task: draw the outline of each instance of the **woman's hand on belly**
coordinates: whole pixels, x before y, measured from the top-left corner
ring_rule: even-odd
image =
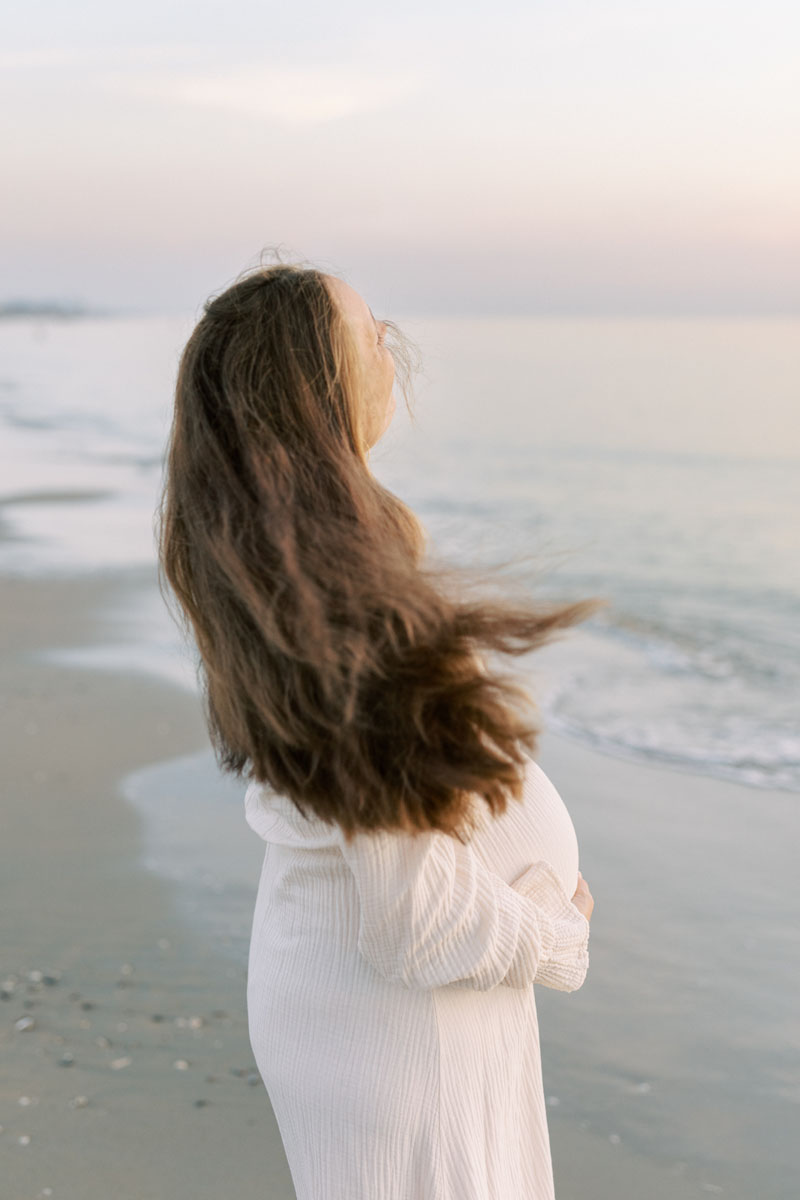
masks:
[[[572,902],[585,917],[590,920],[594,905],[594,901],[588,886],[579,869],[578,874],[578,882],[576,890],[572,898]]]

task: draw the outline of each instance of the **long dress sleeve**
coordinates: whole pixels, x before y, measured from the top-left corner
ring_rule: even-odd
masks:
[[[521,989],[537,981],[560,990],[573,990],[581,984],[588,960],[585,950],[589,923],[566,896],[550,865],[540,860],[510,885],[482,865],[471,847],[439,832],[382,831],[358,833],[349,844],[342,837],[341,850],[355,879],[360,905],[358,947],[361,954],[385,979],[413,988],[434,988],[456,983],[484,991],[501,984]]]

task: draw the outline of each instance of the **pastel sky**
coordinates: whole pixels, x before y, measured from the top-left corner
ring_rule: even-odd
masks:
[[[385,313],[800,313],[800,7],[795,0],[619,0],[505,0],[497,5],[410,0],[390,5],[344,0],[276,5],[268,0],[149,0],[120,4],[100,0],[29,0],[8,12],[0,54],[4,183],[0,212],[0,297],[61,297],[144,310],[190,310],[274,245],[342,274]]]

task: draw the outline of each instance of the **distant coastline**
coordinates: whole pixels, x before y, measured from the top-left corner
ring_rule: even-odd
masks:
[[[112,315],[110,310],[93,308],[79,301],[37,300],[12,299],[0,302],[0,319],[19,317],[42,317],[67,319],[90,316],[101,316]]]

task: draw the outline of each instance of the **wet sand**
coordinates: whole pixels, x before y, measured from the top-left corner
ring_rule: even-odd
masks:
[[[51,1195],[59,1200],[161,1200],[194,1197],[290,1197],[294,1194],[276,1126],[250,1050],[245,1011],[246,974],[176,916],[173,886],[141,870],[141,819],[116,791],[121,775],[143,764],[201,748],[207,743],[198,701],[185,691],[141,676],[40,664],[28,652],[42,645],[84,644],[92,630],[91,608],[112,596],[119,585],[112,581],[1,581],[4,637],[0,686],[5,716],[0,731],[3,768],[2,909],[2,1076],[0,1082],[1,1194],[11,1200]]]
[[[291,1200],[294,1193],[274,1119],[248,1043],[241,939],[229,943],[201,911],[189,920],[179,904],[182,885],[143,868],[149,840],[142,815],[121,793],[120,780],[148,764],[163,763],[176,813],[197,815],[190,834],[209,864],[224,829],[229,874],[242,846],[236,905],[255,896],[262,847],[228,797],[212,803],[217,782],[210,774],[206,797],[193,808],[196,778],[173,760],[209,749],[198,698],[183,689],[136,672],[90,670],[38,660],[35,651],[117,637],[99,617],[129,583],[120,575],[38,581],[0,578],[3,797],[2,880],[0,1147],[4,1195],[68,1200],[260,1197]],[[547,734],[539,758],[571,810],[581,844],[581,866],[595,897],[590,970],[582,990],[569,995],[536,989],[558,1200],[708,1197],[792,1200],[800,1193],[800,1020],[800,897],[793,862],[800,818],[800,796],[758,790],[612,758]],[[229,900],[224,883],[205,892],[204,905]]]

